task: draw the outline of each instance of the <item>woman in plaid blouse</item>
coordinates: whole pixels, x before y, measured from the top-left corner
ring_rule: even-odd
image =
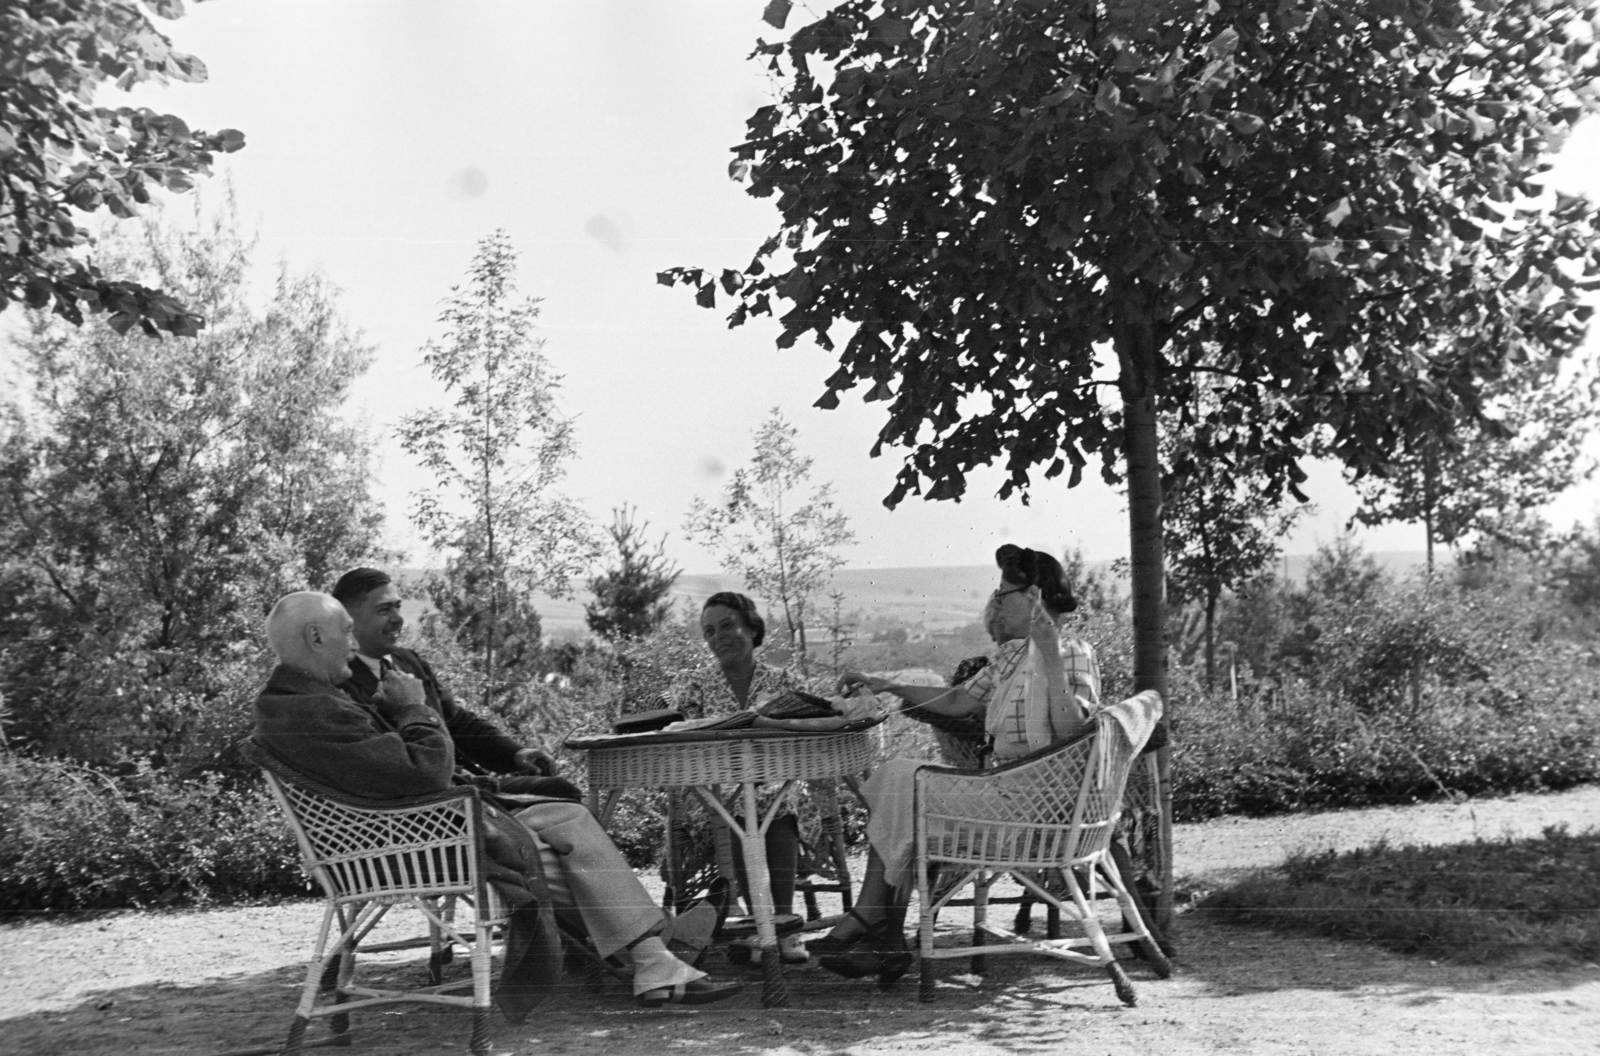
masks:
[[[994,659],[966,680],[951,687],[926,687],[892,684],[886,679],[850,672],[840,678],[840,691],[849,693],[860,687],[901,697],[904,710],[918,709],[952,718],[983,716],[997,761],[1015,759],[1068,738],[1081,729],[1100,704],[1101,675],[1092,646],[1062,628],[1062,620],[1077,607],[1061,564],[1049,554],[1006,544],[995,555],[1002,576],[985,609],[985,625],[998,646]],[[852,978],[876,973],[884,986],[908,969],[912,958],[904,937],[904,920],[911,887],[914,774],[924,760],[894,759],[877,768],[863,789],[871,810],[867,833],[872,850],[856,907],[827,936],[809,945],[829,970]],[[1036,649],[1048,690],[1046,710],[1029,708],[1024,679],[1012,677]]]

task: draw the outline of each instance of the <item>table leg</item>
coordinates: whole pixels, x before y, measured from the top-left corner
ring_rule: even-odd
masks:
[[[771,891],[771,880],[766,858],[765,835],[757,802],[756,782],[744,782],[742,786],[745,824],[741,839],[748,881],[748,896],[756,925],[758,948],[762,957],[763,979],[763,1007],[780,1007],[788,1004],[788,995],[777,939]]]
[[[595,817],[603,828],[609,828],[616,805],[619,800],[622,790],[614,788],[605,790],[603,797],[601,791],[591,787],[586,797],[588,809]]]

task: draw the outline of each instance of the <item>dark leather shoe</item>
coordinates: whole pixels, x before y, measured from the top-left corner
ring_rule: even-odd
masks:
[[[810,954],[817,957],[841,957],[853,949],[873,940],[875,925],[870,924],[853,909],[845,911],[844,916],[853,918],[861,930],[847,938],[836,938],[830,933],[808,941],[805,946]]]
[[[735,982],[719,981],[707,976],[693,981],[646,991],[636,996],[636,1003],[647,1008],[658,1008],[668,1005],[701,1005],[713,1003],[730,998],[742,990],[742,984]]]
[[[820,963],[826,970],[846,978],[861,978],[871,975],[877,975],[880,988],[888,989],[908,971],[913,961],[913,954],[906,945],[903,932],[890,928],[886,921],[879,921],[868,935],[861,937],[871,942],[856,942],[838,954],[822,957]]]

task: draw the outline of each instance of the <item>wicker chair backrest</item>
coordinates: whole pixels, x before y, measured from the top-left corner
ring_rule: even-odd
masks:
[[[964,774],[935,768],[918,772],[917,807],[922,823],[924,845],[931,859],[1012,868],[1068,868],[1105,852],[1113,835],[1132,756],[1126,737],[1115,723],[1108,723],[1041,753],[989,771]],[[1111,751],[1102,754],[1096,747],[1100,736],[1112,737]]]
[[[339,901],[461,894],[480,899],[484,894],[480,881],[479,855],[482,809],[474,789],[467,787],[409,800],[365,802],[344,795],[333,798],[325,787],[314,790],[304,786],[319,783],[290,772],[283,761],[253,742],[246,742],[241,754],[258,765],[300,847],[305,870],[317,880],[329,897]]]

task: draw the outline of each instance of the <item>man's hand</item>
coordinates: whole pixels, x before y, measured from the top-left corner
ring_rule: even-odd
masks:
[[[540,749],[532,748],[525,748],[518,751],[513,760],[519,771],[543,776],[552,777],[556,776],[556,766],[552,757],[546,752]]]
[[[391,669],[385,675],[376,698],[386,713],[391,709],[398,709],[420,705],[426,703],[426,696],[422,681],[418,678],[397,670]]]

